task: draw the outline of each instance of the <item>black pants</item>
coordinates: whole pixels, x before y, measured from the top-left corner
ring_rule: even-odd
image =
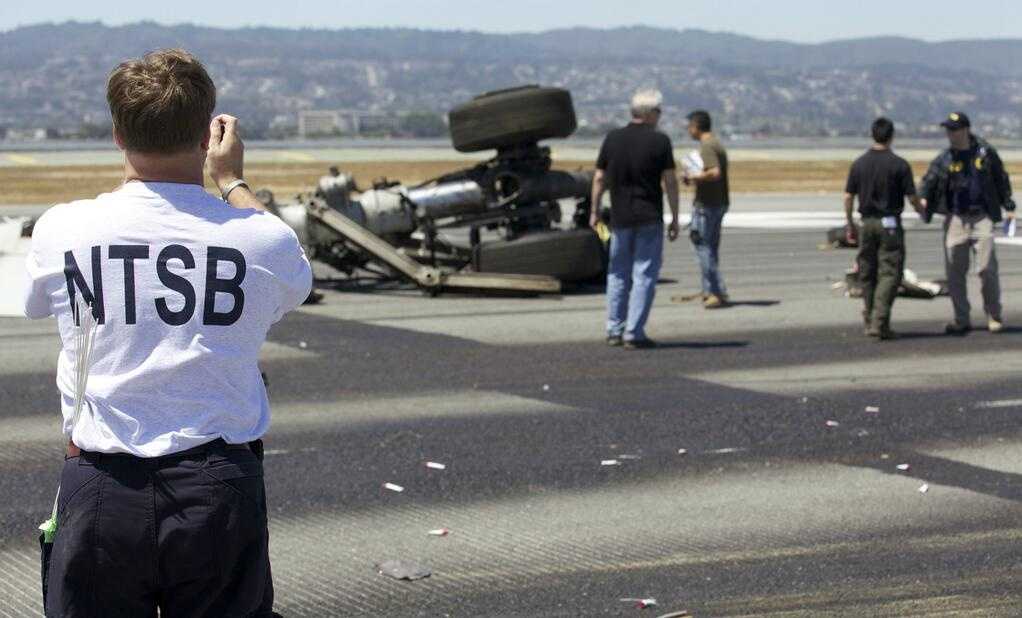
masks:
[[[131,456],[87,453],[64,460],[58,507],[58,529],[51,548],[44,547],[43,579],[45,614],[48,618],[155,618],[158,609],[161,618],[272,617],[273,590],[268,551],[268,532],[260,441],[246,446],[230,446],[218,441],[169,456],[148,459]]]

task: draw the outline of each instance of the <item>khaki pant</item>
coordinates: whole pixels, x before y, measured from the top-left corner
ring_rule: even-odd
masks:
[[[971,258],[975,254],[975,266],[980,279],[985,312],[990,317],[1000,320],[1002,309],[1000,301],[1000,292],[998,266],[994,245],[994,222],[984,214],[979,215],[954,215],[946,217],[944,242],[946,272],[949,293],[953,305],[955,320],[958,324],[969,325],[971,308],[968,300],[966,278],[969,271]]]

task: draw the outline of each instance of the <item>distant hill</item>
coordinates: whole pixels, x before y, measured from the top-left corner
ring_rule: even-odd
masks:
[[[84,123],[106,124],[104,84],[106,74],[118,61],[160,47],[181,46],[205,60],[219,86],[221,108],[242,115],[249,126],[263,132],[295,125],[298,110],[343,108],[394,114],[406,112],[441,113],[481,91],[525,83],[563,86],[572,89],[581,119],[592,130],[622,119],[630,92],[643,85],[656,85],[666,93],[669,121],[695,106],[708,108],[732,131],[795,135],[862,133],[865,124],[878,113],[889,114],[911,132],[927,131],[949,109],[967,109],[988,134],[1022,136],[1022,39],[930,42],[888,37],[805,44],[763,40],[727,33],[635,27],[605,30],[577,28],[526,34],[494,34],[396,29],[300,30],[268,28],[225,29],[143,23],[117,27],[71,22],[24,27],[0,33],[0,127],[73,129]]]

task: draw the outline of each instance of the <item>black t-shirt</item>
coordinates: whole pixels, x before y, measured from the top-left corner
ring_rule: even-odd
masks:
[[[870,149],[853,163],[846,183],[846,193],[857,195],[859,202],[858,212],[865,217],[899,216],[904,208],[905,197],[916,195],[912,171],[907,161],[888,150]]]
[[[663,193],[661,182],[663,171],[675,168],[672,145],[669,137],[647,124],[631,123],[624,127],[611,131],[604,140],[596,165],[598,169],[604,170],[611,197],[611,225],[617,227],[631,227],[663,221]]]
[[[953,212],[963,214],[978,211],[986,211],[986,198],[980,173],[976,165],[978,157],[978,150],[975,146],[966,150],[952,150],[952,160],[949,171],[948,199]]]

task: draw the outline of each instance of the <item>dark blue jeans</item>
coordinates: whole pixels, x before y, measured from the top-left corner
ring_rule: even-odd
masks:
[[[58,528],[52,546],[44,546],[43,576],[45,615],[49,618],[156,618],[158,607],[161,618],[190,618],[236,616],[267,618],[272,617],[273,590],[268,551],[267,519],[260,442],[258,447],[231,446],[218,442],[170,456],[147,459],[132,456],[85,453],[65,460],[58,503]]]
[[[609,249],[610,255],[606,290],[608,307],[607,331],[610,336],[622,336],[627,340],[641,340],[646,338],[644,327],[649,315],[655,294],[655,288],[662,262],[664,227],[661,222],[648,225],[613,229]]]
[[[694,203],[691,226],[693,244],[699,263],[701,271],[702,293],[720,296],[726,295],[727,291],[719,270],[719,252],[721,237],[722,221],[728,209],[726,206],[708,206],[698,203]]]

